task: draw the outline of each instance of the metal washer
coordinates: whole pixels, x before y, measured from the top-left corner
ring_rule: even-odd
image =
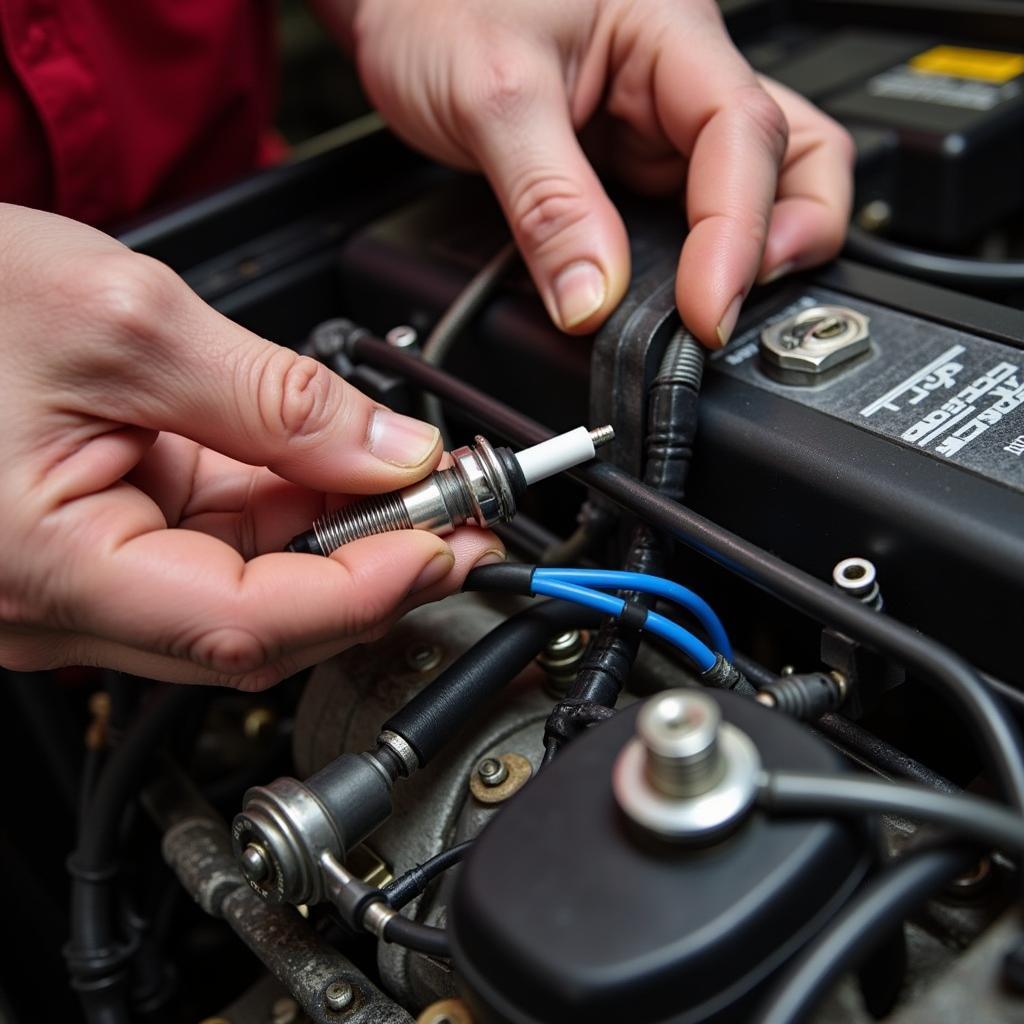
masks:
[[[647,775],[647,751],[641,739],[635,737],[622,750],[613,769],[613,791],[619,805],[631,820],[642,827],[673,842],[698,844],[713,839],[736,824],[754,802],[761,765],[758,749],[746,734],[728,722],[722,722],[718,732],[719,750],[725,766],[721,779],[705,793],[685,798],[663,795],[652,786]]]

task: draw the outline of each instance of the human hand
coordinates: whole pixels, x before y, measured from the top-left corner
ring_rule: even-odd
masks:
[[[81,224],[32,210],[0,204],[0,357],[5,370],[0,382],[0,665],[25,671],[69,664],[104,665],[167,680],[219,683],[256,691],[351,644],[379,636],[402,611],[457,589],[470,566],[502,546],[490,532],[464,527],[445,541],[427,532],[407,531],[359,540],[325,558],[281,552],[283,545],[324,510],[325,494],[381,492],[413,483],[433,469],[442,455],[437,429],[379,407],[322,365],[257,337],[208,308],[170,269]]]
[[[641,192],[665,195],[685,191],[690,230],[679,262],[676,295],[683,321],[706,345],[724,344],[734,327],[741,302],[754,282],[829,259],[841,247],[851,200],[852,143],[844,130],[792,91],[757,77],[732,45],[713,0],[514,0],[504,4],[478,0],[321,0],[351,36],[365,87],[372,101],[399,135],[441,161],[488,175],[553,321],[572,334],[593,331],[621,299],[630,278],[627,234],[576,135],[584,127],[592,161]]]

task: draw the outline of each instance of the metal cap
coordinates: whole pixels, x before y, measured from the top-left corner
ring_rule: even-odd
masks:
[[[746,734],[722,719],[719,707],[712,697],[695,690],[671,690],[653,697],[644,705],[637,717],[637,734],[618,755],[613,774],[613,789],[619,805],[633,822],[652,833],[677,842],[710,842],[736,825],[753,803],[761,761],[755,746]]]

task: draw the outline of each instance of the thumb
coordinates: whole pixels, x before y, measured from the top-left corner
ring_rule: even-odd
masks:
[[[501,72],[493,71],[478,88],[462,88],[462,122],[466,127],[466,141],[494,188],[526,263],[555,324],[574,334],[592,331],[602,323],[624,294],[629,278],[629,250],[625,227],[578,143],[572,122],[564,85],[556,67],[538,70],[524,61],[506,65]],[[562,102],[552,102],[552,96],[562,96]]]
[[[178,277],[161,264],[135,256],[116,258],[124,263],[105,272],[119,282],[114,308],[100,320],[127,339],[132,358],[119,360],[124,381],[103,383],[105,412],[134,425],[176,433],[245,463],[265,466],[291,481],[323,492],[374,493],[401,487],[422,478],[435,466],[443,451],[437,428],[376,404],[321,363],[256,336],[205,305]]]

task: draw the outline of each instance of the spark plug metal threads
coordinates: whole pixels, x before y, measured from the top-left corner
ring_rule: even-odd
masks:
[[[515,454],[508,448],[494,448],[484,437],[476,436],[474,445],[452,451],[452,466],[402,490],[369,497],[344,508],[329,512],[315,521],[312,529],[294,538],[285,550],[325,555],[356,539],[386,532],[409,529],[424,529],[442,536],[467,523],[483,527],[510,520],[516,512],[517,502],[528,485],[593,458],[596,448],[614,439],[614,430],[608,425],[589,431],[584,426]]]

